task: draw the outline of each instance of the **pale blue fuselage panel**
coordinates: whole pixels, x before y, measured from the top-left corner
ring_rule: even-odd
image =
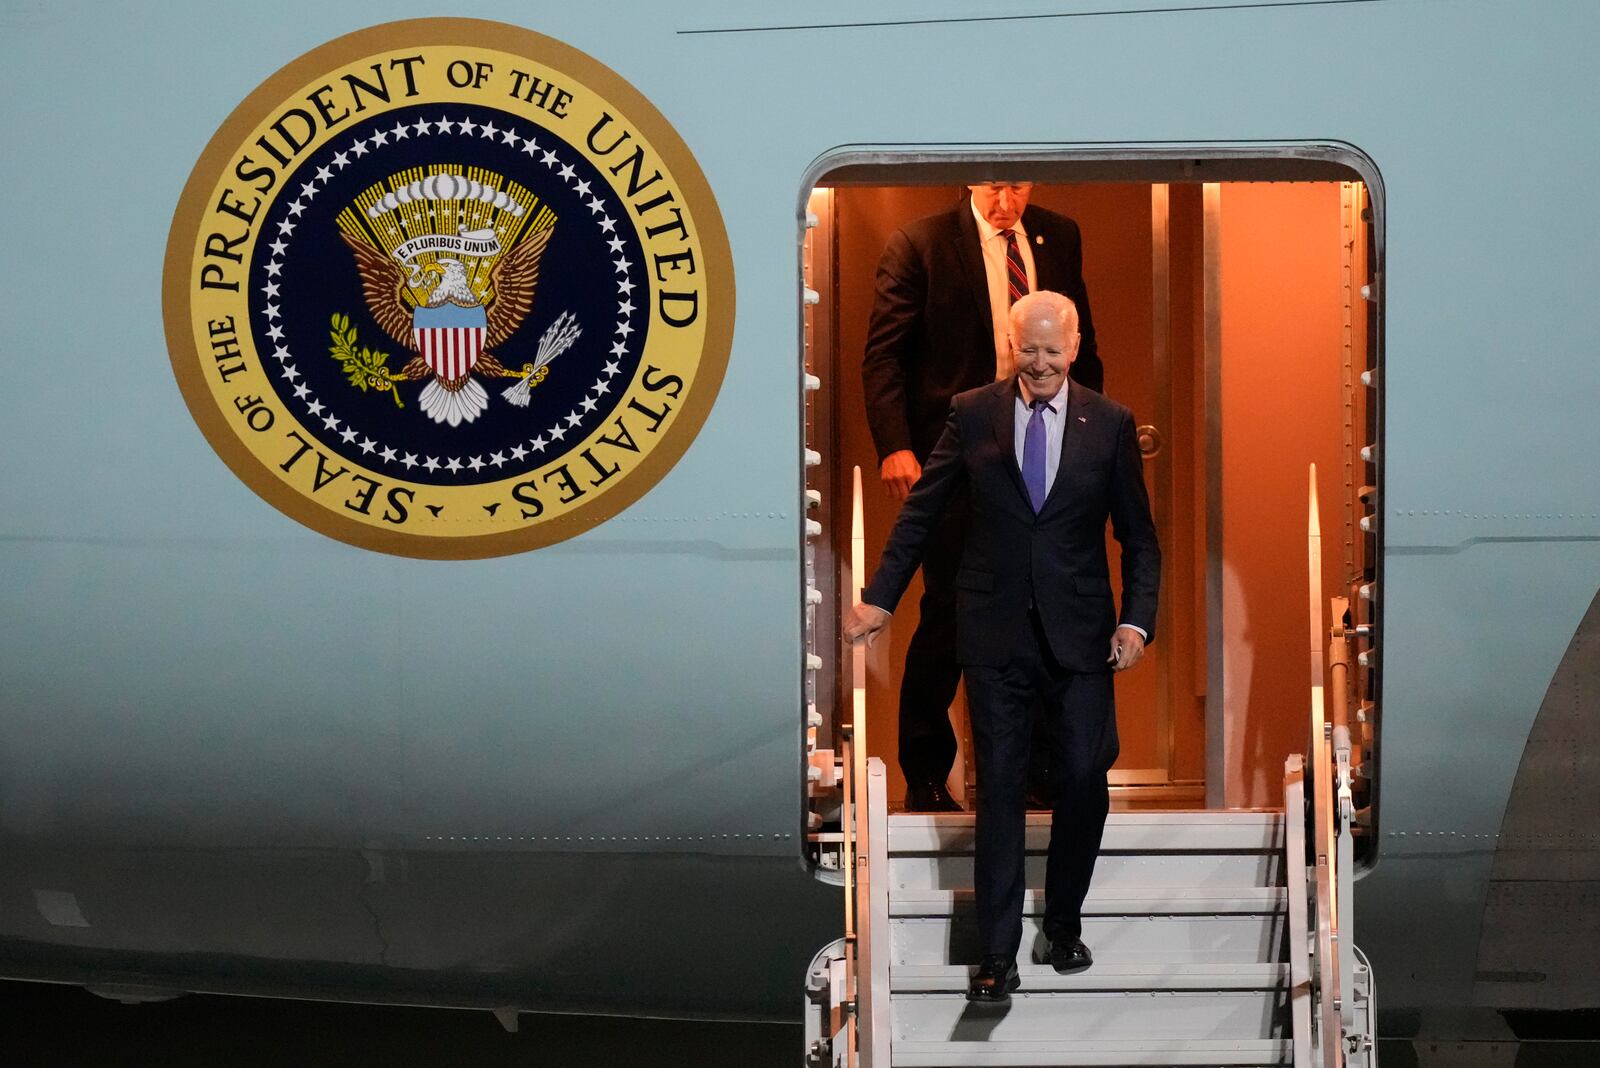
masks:
[[[1600,34],[1600,12],[1586,4],[1384,3],[1098,15],[1091,4],[1017,4],[1006,13],[1064,17],[969,22],[970,4],[817,5],[766,12],[737,5],[530,6],[485,0],[471,14],[529,27],[587,52],[635,85],[680,132],[716,195],[733,251],[739,302],[732,354],[717,403],[689,451],[646,497],[592,532],[538,551],[486,561],[425,562],[361,551],[309,531],[259,499],[223,465],[194,424],[171,375],[161,317],[162,259],[173,209],[196,157],[234,106],[284,63],[345,31],[436,11],[426,5],[288,3],[268,7],[13,5],[2,21],[4,240],[0,442],[0,833],[28,863],[7,876],[4,938],[32,947],[108,946],[113,964],[137,970],[140,952],[184,950],[179,917],[139,938],[103,929],[121,894],[159,909],[135,880],[110,880],[97,855],[279,853],[289,874],[329,866],[327,940],[272,952],[272,933],[187,947],[213,956],[316,961],[330,993],[388,963],[442,974],[461,964],[520,978],[616,937],[618,914],[654,910],[645,972],[597,966],[584,1009],[788,1013],[807,953],[834,934],[839,898],[803,869],[798,205],[829,154],[862,148],[1050,148],[1091,155],[1114,146],[1349,144],[1380,173],[1385,247],[1382,859],[1358,890],[1358,940],[1374,959],[1387,1009],[1468,1005],[1490,853],[1529,728],[1561,655],[1600,582],[1600,431],[1592,417],[1600,336],[1588,297],[1595,247],[1590,176],[1600,167],[1588,47]],[[715,926],[733,992],[720,1004],[686,1005],[668,969]],[[25,896],[34,888],[76,892],[90,928],[51,927]],[[379,926],[356,904],[377,857],[394,900]],[[995,86],[990,70],[1021,79],[1020,103]],[[483,924],[460,920],[470,883]],[[688,32],[805,23],[820,29]],[[484,864],[527,872],[497,884]],[[402,860],[421,889],[404,898]]]

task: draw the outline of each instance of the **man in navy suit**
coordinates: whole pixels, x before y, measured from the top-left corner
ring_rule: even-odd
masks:
[[[1010,340],[1016,368],[1012,377],[955,396],[944,429],[889,538],[877,571],[844,624],[847,638],[872,637],[887,623],[951,501],[964,490],[970,498],[963,553],[957,574],[956,654],[967,680],[980,800],[976,820],[975,897],[982,958],[967,995],[973,1001],[1004,1002],[1020,984],[1016,967],[1024,896],[1025,779],[1030,747],[1029,712],[1036,702],[1047,721],[1054,797],[1044,920],[1049,962],[1063,973],[1087,968],[1093,959],[1082,939],[1081,915],[1109,809],[1108,772],[1118,753],[1112,676],[1138,662],[1154,633],[1161,557],[1130,411],[1087,387],[1068,384],[1067,373],[1081,344],[1075,305],[1061,293],[1039,292],[1018,299],[1010,311]],[[1123,602],[1119,617],[1112,595],[1104,534],[1108,519],[1120,547]]]
[[[1035,290],[1056,290],[1070,297],[1080,310],[1082,343],[1071,373],[1074,380],[1100,391],[1103,378],[1083,275],[1080,231],[1073,219],[1028,204],[1031,182],[970,185],[970,196],[951,210],[911,222],[890,237],[878,263],[874,303],[863,361],[863,382],[869,423],[879,456],[881,480],[892,499],[904,501],[940,434],[953,395],[1011,375],[1007,317],[1012,300]],[[965,505],[957,498],[927,548],[922,563],[924,583],[920,620],[906,654],[899,709],[899,763],[907,781],[906,808],[915,811],[952,811],[960,808],[946,789],[957,743],[947,715],[961,675],[955,661],[955,574],[960,555]]]

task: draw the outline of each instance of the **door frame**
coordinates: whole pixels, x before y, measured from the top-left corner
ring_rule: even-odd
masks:
[[[1222,607],[1221,435],[1220,183],[1243,181],[1359,181],[1366,186],[1372,233],[1369,255],[1381,284],[1385,254],[1386,193],[1381,173],[1374,159],[1354,144],[1310,139],[1275,143],[1181,142],[987,144],[939,143],[841,146],[819,154],[802,175],[796,193],[796,222],[803,237],[811,194],[825,177],[829,186],[954,184],[1007,179],[1024,166],[1034,182],[1049,184],[1096,182],[1202,183],[1204,190],[1204,358],[1203,379],[1207,476],[1205,581],[1207,626],[1204,801],[1208,808],[1222,808],[1226,795]],[[1195,788],[1135,781],[1142,768],[1114,775],[1112,788],[1126,800],[1159,802]],[[1373,736],[1380,734],[1381,674],[1373,673]],[[1375,366],[1382,372],[1384,333],[1381,326],[1370,335]],[[1384,417],[1380,374],[1375,400],[1377,441],[1381,443]],[[1383,555],[1381,534],[1375,544],[1376,589],[1382,589]],[[806,317],[802,315],[796,347],[804,367]],[[796,279],[804,278],[803,239],[797,248]],[[1376,809],[1378,765],[1373,762],[1373,800]],[[1373,623],[1381,622],[1381,602],[1374,600]],[[1382,486],[1382,449],[1378,449],[1378,485]],[[1167,732],[1170,765],[1170,719],[1157,727]],[[804,370],[799,395],[804,426]],[[1167,353],[1164,340],[1155,349],[1158,361]],[[1171,712],[1165,699],[1157,706]],[[1170,408],[1170,373],[1166,376]]]

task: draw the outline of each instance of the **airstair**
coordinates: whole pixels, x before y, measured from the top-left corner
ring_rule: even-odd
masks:
[[[806,978],[807,1068],[965,1068],[969,1066],[1294,1066],[1298,1068],[1373,1068],[1374,977],[1354,945],[1351,750],[1341,672],[1347,669],[1342,602],[1334,599],[1332,637],[1322,627],[1318,528],[1314,495],[1310,523],[1313,633],[1308,751],[1286,761],[1283,811],[1113,812],[1084,911],[1084,939],[1096,957],[1088,971],[1064,976],[1030,958],[1039,947],[1049,815],[1029,814],[1021,987],[1007,1006],[971,1005],[964,996],[978,952],[972,894],[974,833],[972,814],[890,814],[884,763],[864,757],[863,668],[858,657],[855,719],[841,731],[843,806],[838,858],[846,897],[846,935],[818,952]],[[1324,710],[1324,664],[1332,668],[1332,716]]]

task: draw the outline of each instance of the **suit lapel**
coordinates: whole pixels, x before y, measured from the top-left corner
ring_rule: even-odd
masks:
[[[1001,464],[1008,473],[1026,508],[1031,512],[1032,506],[1015,457],[1015,414],[1014,409],[1017,384],[1014,377],[998,383],[991,390],[991,421],[1000,452]]]
[[[956,224],[961,238],[956,242],[958,256],[980,320],[985,325],[984,337],[993,337],[994,327],[990,304],[987,275],[982,253],[981,239],[969,199],[964,199],[956,210]]]
[[[1039,515],[1043,516],[1064,501],[1063,487],[1069,468],[1083,460],[1084,451],[1082,447],[1086,439],[1092,416],[1088,410],[1089,391],[1082,387],[1068,383],[1068,402],[1063,425],[1062,451],[1055,479],[1051,486]]]

